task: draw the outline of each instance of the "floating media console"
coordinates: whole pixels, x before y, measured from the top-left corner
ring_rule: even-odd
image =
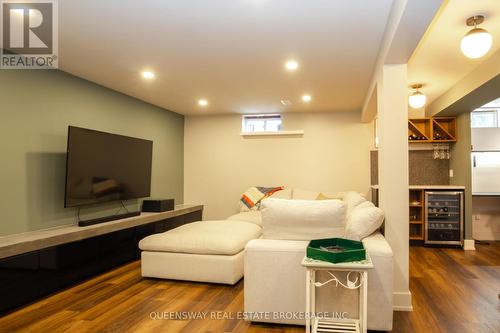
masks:
[[[174,210],[160,213],[143,213],[138,216],[123,219],[84,227],[72,226],[42,230],[4,237],[0,237],[0,314],[11,310],[115,267],[140,258],[138,243],[141,239],[149,235],[166,231],[184,224],[202,220],[203,205],[178,205]]]
[[[81,227],[93,225],[106,222],[123,219],[138,216],[142,215],[141,214],[140,210],[135,212],[130,212],[122,214],[107,216],[99,218],[88,220],[82,220],[78,221],[78,225]]]

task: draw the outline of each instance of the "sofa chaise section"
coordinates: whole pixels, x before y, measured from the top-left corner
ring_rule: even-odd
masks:
[[[141,256],[141,271],[143,277],[149,277],[169,279],[228,284],[234,284],[242,278],[243,274],[244,248],[248,241],[260,237],[262,228],[254,224],[241,221],[204,221],[191,223],[166,232],[149,236],[140,241],[139,246],[142,251]]]

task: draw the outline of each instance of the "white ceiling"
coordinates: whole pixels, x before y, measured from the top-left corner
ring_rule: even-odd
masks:
[[[429,104],[444,93],[497,51],[500,47],[500,0],[450,0],[445,2],[412,56],[408,65],[408,84],[419,83],[425,84],[422,90],[427,96]],[[487,55],[479,59],[470,59],[464,56],[460,49],[460,40],[471,28],[466,26],[465,22],[467,18],[474,15],[485,15],[485,22],[479,26],[492,33],[493,41],[492,47]]]
[[[184,114],[243,113],[290,111],[359,111],[362,107],[393,0],[149,0],[143,1],[121,0],[59,0],[60,68],[67,72],[167,109]],[[287,58],[294,58],[301,64],[296,73],[285,72],[283,64]],[[140,72],[145,69],[154,71],[157,77],[149,83],[141,79]],[[202,109],[197,106],[197,100],[203,97],[209,100],[209,107]],[[312,94],[313,100],[308,104],[301,103],[300,96],[305,93]],[[289,99],[294,104],[285,108],[280,103],[280,99]]]

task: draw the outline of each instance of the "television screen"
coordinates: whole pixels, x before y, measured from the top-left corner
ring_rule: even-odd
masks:
[[[68,133],[67,162],[66,174],[65,207],[73,207],[109,201],[118,201],[150,196],[153,142],[146,140],[81,128],[69,126]]]

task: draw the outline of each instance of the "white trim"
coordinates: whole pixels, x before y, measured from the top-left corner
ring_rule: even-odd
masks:
[[[396,311],[413,311],[412,301],[411,300],[412,296],[410,291],[406,291],[408,292],[393,292],[393,310]]]
[[[281,131],[265,132],[243,132],[239,134],[244,137],[249,136],[300,136],[304,135],[304,130],[279,130]]]
[[[466,250],[475,250],[475,243],[474,239],[465,239],[463,249]]]

